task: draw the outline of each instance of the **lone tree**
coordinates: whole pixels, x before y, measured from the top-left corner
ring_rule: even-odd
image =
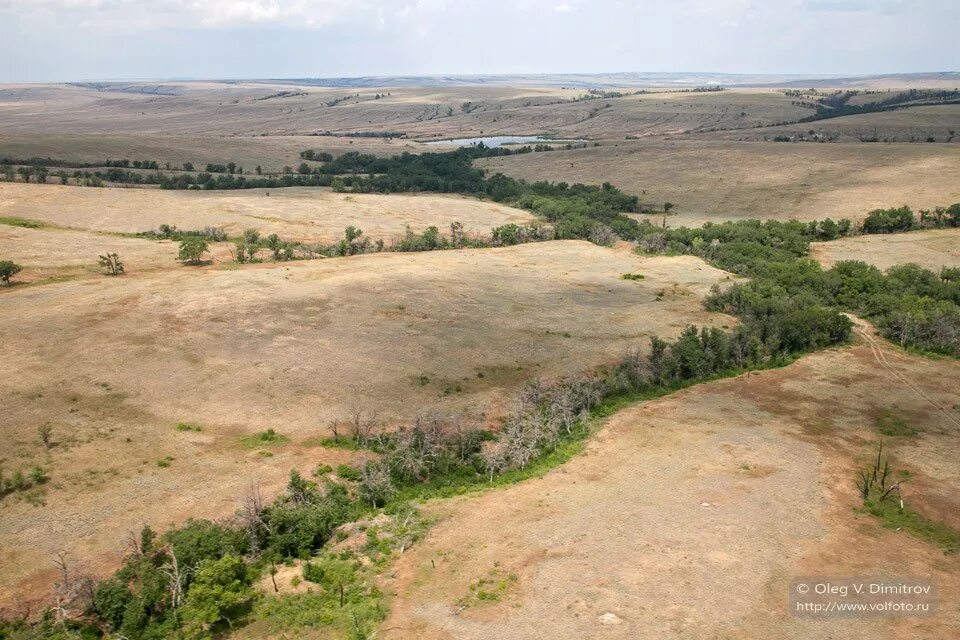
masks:
[[[181,241],[179,249],[178,258],[182,262],[195,265],[201,263],[203,254],[208,252],[208,244],[203,238],[196,236],[187,236]]]
[[[107,274],[115,276],[124,273],[124,265],[120,257],[116,252],[99,255],[99,265],[107,270]]]
[[[0,263],[0,280],[5,284],[9,285],[11,278],[22,270],[22,266],[9,260],[2,260]]]

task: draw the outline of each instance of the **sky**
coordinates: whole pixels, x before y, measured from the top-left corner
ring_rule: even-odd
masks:
[[[960,70],[960,0],[240,0],[0,0],[0,82],[34,82],[111,79],[210,78],[218,79],[466,74],[487,73],[698,72],[852,75]]]

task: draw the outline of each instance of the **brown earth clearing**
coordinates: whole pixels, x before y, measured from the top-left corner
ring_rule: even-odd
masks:
[[[348,224],[358,227],[371,239],[389,239],[402,236],[407,226],[418,232],[433,224],[445,231],[454,220],[463,223],[465,231],[487,234],[492,227],[508,223],[525,223],[532,220],[530,214],[513,208],[472,198],[434,194],[392,195],[336,193],[326,188],[257,189],[225,191],[173,191],[137,188],[87,188],[47,184],[0,183],[0,216],[17,217],[90,230],[132,233],[156,229],[161,224],[172,224],[183,230],[201,229],[206,226],[221,227],[231,235],[238,235],[248,228],[258,229],[263,235],[277,233],[282,239],[314,242],[339,240]]]
[[[812,243],[811,252],[826,268],[841,260],[860,260],[874,265],[883,270],[899,264],[914,263],[936,272],[943,266],[960,266],[960,229],[944,229],[942,230],[929,230],[898,234],[882,235],[867,235],[845,238],[832,242]]]
[[[819,220],[827,217],[861,219],[870,209],[907,204],[915,208],[928,208],[960,201],[960,145],[895,144],[891,145],[688,141],[690,140],[605,142],[600,146],[568,151],[522,155],[481,160],[479,166],[518,178],[600,184],[606,181],[659,207],[665,201],[676,203],[675,215],[667,217],[668,226],[699,226],[706,222],[749,218]],[[638,216],[660,223],[662,216]]]
[[[64,548],[99,570],[115,564],[124,534],[147,522],[162,527],[192,516],[215,517],[231,513],[245,484],[260,479],[268,489],[278,487],[293,466],[308,474],[316,464],[341,462],[345,453],[319,447],[315,438],[329,435],[329,422],[345,420],[358,406],[390,423],[430,410],[490,421],[525,381],[537,376],[554,377],[601,365],[654,334],[674,336],[688,323],[731,325],[731,317],[703,312],[700,301],[711,285],[729,277],[693,257],[645,258],[579,241],[562,241],[498,249],[374,255],[229,269],[188,267],[11,290],[0,298],[4,416],[0,434],[8,444],[0,464],[9,471],[41,463],[52,477],[42,507],[8,496],[0,526],[0,567],[5,605],[45,587],[50,556]],[[291,440],[282,446],[246,447],[240,438],[272,428]],[[45,451],[37,435],[40,424],[52,425],[54,446]],[[179,422],[199,425],[201,432],[177,430]],[[645,274],[638,282],[620,278],[626,272]]]
[[[884,365],[867,343],[856,346],[811,355],[788,367],[707,384],[628,408],[609,419],[582,455],[543,477],[501,490],[435,503],[429,511],[441,519],[423,542],[402,557],[395,568],[396,599],[381,632],[389,639],[596,638],[719,638],[768,639],[955,638],[960,632],[960,559],[906,533],[884,529],[875,517],[859,512],[855,476],[877,450],[876,416],[889,409],[922,432],[917,438],[887,438],[893,469],[905,472],[904,498],[928,516],[957,526],[959,477],[954,461],[956,437],[960,434],[960,409],[952,392],[960,385],[960,363],[911,357],[883,343]],[[932,617],[807,620],[791,616],[787,605],[789,580],[804,575],[843,576],[922,576],[937,584],[939,609]],[[909,388],[899,376],[906,376],[923,395]],[[478,589],[495,595],[477,599]]]

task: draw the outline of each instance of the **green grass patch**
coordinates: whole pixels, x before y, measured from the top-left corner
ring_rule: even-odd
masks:
[[[14,216],[0,216],[0,224],[33,229],[39,229],[45,226],[43,222],[35,220]]]
[[[343,479],[355,481],[359,480],[360,475],[358,470],[346,464],[341,464],[337,466],[336,471],[337,476]]]
[[[642,274],[626,273],[621,276],[622,280],[634,281],[645,280],[645,276]]]
[[[891,437],[916,437],[920,432],[909,424],[903,419],[888,409],[883,412],[877,419],[876,424],[876,429],[881,435]]]
[[[274,429],[270,428],[262,432],[241,438],[241,443],[245,446],[251,448],[257,448],[267,446],[279,446],[289,442],[289,438],[278,433]]]
[[[340,606],[339,590],[321,590],[262,598],[254,607],[251,617],[267,627],[269,637],[302,629],[316,628],[333,631],[334,637],[349,638],[369,638],[381,621],[385,619],[388,611],[383,594],[378,589],[367,582],[359,580],[350,584],[345,590],[344,606]]]
[[[320,446],[337,449],[355,451],[362,449],[355,439],[347,436],[339,435],[333,437],[321,438],[316,441]]]
[[[156,463],[158,467],[162,468],[166,468],[170,467],[175,458],[170,456],[166,456],[160,459]]]
[[[201,432],[202,428],[199,424],[195,423],[183,422],[178,422],[175,427],[177,431],[188,432]]]
[[[906,505],[901,509],[899,500],[893,495],[882,501],[872,499],[868,500],[863,504],[866,511],[879,519],[885,528],[905,531],[926,542],[941,548],[945,553],[952,554],[960,551],[960,533],[943,523],[929,519]]]
[[[486,575],[472,582],[469,586],[469,592],[457,599],[457,605],[462,608],[466,608],[486,603],[495,603],[500,601],[519,580],[517,574],[505,572],[497,563]]]

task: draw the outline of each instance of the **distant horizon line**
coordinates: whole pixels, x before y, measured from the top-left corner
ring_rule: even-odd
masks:
[[[338,82],[400,80],[408,83],[414,80],[447,81],[453,83],[487,79],[538,78],[542,79],[561,78],[631,78],[635,80],[661,78],[665,79],[700,76],[714,76],[730,78],[775,78],[793,81],[806,80],[832,80],[867,79],[897,77],[917,77],[956,76],[960,81],[960,70],[940,70],[935,71],[886,72],[882,73],[784,73],[762,72],[692,71],[656,71],[528,72],[504,73],[491,72],[402,74],[324,75],[258,76],[245,77],[179,76],[167,77],[115,77],[85,78],[38,81],[0,81],[0,84],[54,84],[142,82],[213,82],[226,83],[249,82],[304,82],[327,83],[332,87]],[[723,84],[705,78],[704,82]]]

